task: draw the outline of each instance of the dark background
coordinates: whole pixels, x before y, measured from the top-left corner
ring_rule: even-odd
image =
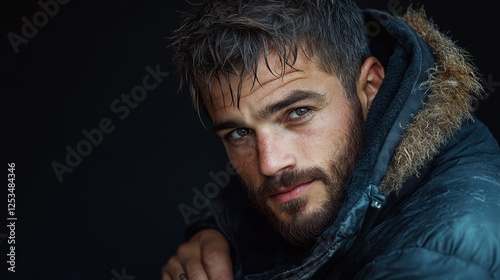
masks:
[[[23,16],[33,23],[33,15],[43,9],[36,1],[10,1],[0,2],[0,48],[1,52],[0,87],[2,110],[1,163],[6,177],[8,162],[16,163],[16,273],[7,272],[6,256],[9,252],[6,235],[7,181],[3,185],[0,221],[0,279],[148,279],[160,279],[160,269],[182,240],[185,222],[178,208],[181,203],[193,206],[194,188],[201,188],[213,180],[208,173],[223,171],[227,162],[220,141],[202,126],[192,109],[187,91],[177,92],[179,78],[169,61],[168,36],[178,24],[180,13],[190,6],[184,1],[70,1],[59,8],[27,43],[20,44],[17,54],[6,36],[11,32],[22,36]],[[416,2],[424,4],[428,15],[460,45],[469,51],[484,78],[487,98],[477,104],[477,116],[489,125],[496,137],[500,139],[499,111],[500,67],[498,20],[498,1],[476,1],[445,3],[427,0]],[[102,118],[109,118],[115,126],[70,173],[64,173],[60,183],[51,165],[55,161],[66,164],[67,145],[75,149],[79,142],[86,139],[81,130],[97,129]],[[170,73],[145,99],[122,120],[109,106],[122,94],[129,94],[134,87],[142,84],[146,65],[155,69],[157,64],[162,72]],[[358,1],[360,6],[391,10],[399,5],[407,8],[409,1],[383,1],[373,4],[368,1]]]

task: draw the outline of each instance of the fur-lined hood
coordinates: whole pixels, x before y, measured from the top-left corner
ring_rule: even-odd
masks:
[[[418,171],[433,157],[439,152],[439,148],[457,131],[464,120],[471,118],[472,104],[475,93],[478,97],[482,92],[482,88],[479,82],[476,69],[471,63],[469,55],[463,50],[455,45],[449,38],[439,31],[435,25],[427,18],[423,9],[418,11],[410,9],[400,18],[416,31],[421,38],[430,46],[436,59],[436,65],[429,70],[429,80],[421,86],[428,86],[427,98],[422,108],[415,116],[412,122],[407,126],[403,139],[393,155],[387,172],[380,185],[381,192],[385,194],[398,191],[405,180],[411,176],[418,175]]]

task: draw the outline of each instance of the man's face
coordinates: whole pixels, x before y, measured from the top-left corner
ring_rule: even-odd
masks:
[[[284,77],[280,77],[270,72],[262,58],[259,62],[258,75],[259,81],[254,83],[251,76],[243,80],[239,108],[231,102],[228,85],[214,80],[212,87],[213,103],[205,99],[206,106],[214,125],[214,131],[222,138],[229,158],[247,189],[250,198],[284,237],[292,243],[303,243],[311,241],[321,233],[335,217],[346,196],[345,186],[359,153],[361,142],[364,120],[359,100],[349,100],[337,76],[324,72],[317,64],[300,54],[294,68],[286,68]],[[271,69],[280,70],[276,55],[271,54],[268,58]],[[238,80],[235,76],[230,82],[234,91],[238,88]]]

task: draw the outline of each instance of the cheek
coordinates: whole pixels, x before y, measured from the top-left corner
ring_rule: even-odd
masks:
[[[345,139],[348,129],[348,121],[346,116],[348,112],[343,108],[340,110],[332,111],[328,111],[311,126],[305,132],[306,137],[302,137],[300,141],[301,153],[306,156],[306,159],[316,164],[320,161],[324,161],[329,162],[332,158],[345,143]]]
[[[244,147],[235,148],[225,145],[227,156],[234,168],[238,174],[245,182],[250,183],[250,178],[258,178],[258,165],[257,161],[256,152],[251,146],[247,145]]]

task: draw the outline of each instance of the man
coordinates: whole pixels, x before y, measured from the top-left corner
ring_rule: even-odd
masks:
[[[500,279],[500,153],[496,141],[482,123],[471,116],[471,101],[481,90],[476,74],[466,55],[428,21],[423,13],[410,10],[400,19],[374,10],[361,11],[349,0],[271,1],[235,1],[213,0],[206,3],[196,15],[187,18],[174,35],[175,61],[190,89],[196,111],[204,110],[211,119],[213,131],[220,136],[240,180],[235,180],[213,202],[207,219],[190,225],[190,237],[163,268],[163,279],[356,279]],[[367,23],[377,23],[379,32],[370,38],[364,29]]]

